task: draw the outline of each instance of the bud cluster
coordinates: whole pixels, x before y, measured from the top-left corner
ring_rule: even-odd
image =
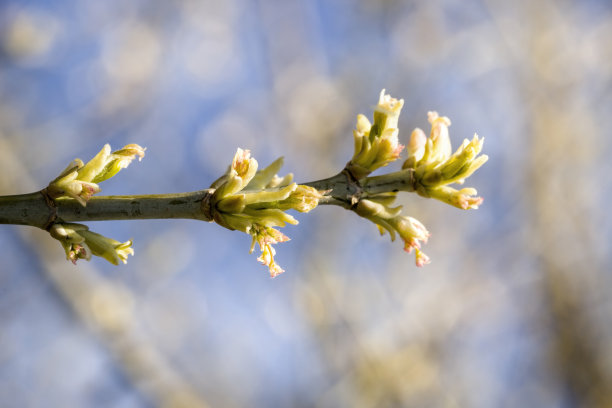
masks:
[[[137,155],[140,161],[144,156],[145,149],[136,144],[130,144],[125,146],[121,149],[111,153],[110,145],[106,144],[99,153],[86,164],[80,159],[73,160],[57,178],[50,182],[46,189],[47,193],[50,198],[54,199],[62,197],[68,197],[76,200],[84,207],[92,195],[101,191],[97,183],[104,181],[112,177],[122,169],[127,167]]]
[[[380,94],[378,103],[375,108],[373,118],[373,125],[364,115],[358,114],[356,128],[353,132],[354,138],[354,155],[345,168],[358,180],[366,176],[376,169],[387,165],[398,158],[404,146],[398,143],[398,119],[404,103],[403,99],[398,100],[385,93],[384,88]]]
[[[408,216],[401,215],[402,206],[391,207],[396,198],[394,193],[380,194],[365,199],[361,199],[355,208],[355,212],[359,215],[375,223],[382,235],[388,230],[392,241],[395,241],[397,233],[404,242],[404,250],[409,253],[415,250],[416,260],[416,266],[422,266],[430,261],[429,257],[421,251],[421,242],[426,243],[430,235],[424,225],[416,219]]]
[[[53,200],[61,198],[71,198],[76,200],[84,207],[92,195],[100,191],[99,183],[116,175],[121,169],[126,168],[136,156],[141,160],[144,156],[145,149],[136,144],[130,144],[117,151],[111,152],[110,144],[106,144],[97,155],[85,164],[79,159],[75,159],[68,166],[57,178],[50,182],[46,189],[46,195]],[[56,222],[48,228],[52,237],[60,241],[66,252],[67,259],[76,264],[78,259],[90,260],[92,255],[99,256],[116,265],[120,262],[127,263],[127,256],[134,253],[131,240],[123,243],[90,231],[88,227],[81,224]]]
[[[462,209],[476,209],[483,200],[472,187],[457,190],[447,185],[453,183],[461,183],[488,160],[486,155],[479,156],[484,140],[475,135],[471,141],[465,140],[455,153],[452,152],[448,129],[451,123],[447,117],[441,117],[435,112],[428,112],[428,118],[432,128],[428,138],[421,129],[416,129],[412,132],[408,146],[408,157],[401,168],[415,170],[410,175],[415,181],[410,183],[421,196],[435,198]],[[404,101],[392,98],[383,90],[380,95],[379,102],[374,111],[374,125],[364,116],[359,114],[354,132],[355,150],[352,160],[347,164],[347,170],[358,180],[366,176],[371,172],[397,159],[403,147],[398,142],[398,119]],[[421,243],[425,243],[430,235],[426,228],[417,220],[411,217],[401,215],[401,206],[392,207],[396,194],[395,192],[361,196],[353,209],[357,214],[375,223],[382,234],[387,230],[393,241],[398,233],[404,243],[404,249],[408,252],[415,251],[417,267],[429,263],[429,257],[421,251]]]
[[[447,185],[453,183],[461,184],[489,159],[487,155],[480,155],[484,140],[475,135],[472,140],[465,139],[458,149],[452,154],[450,138],[448,129],[451,123],[447,117],[441,117],[435,112],[428,112],[428,119],[431,124],[431,132],[429,138],[418,128],[413,131],[408,146],[408,157],[401,168],[405,169],[410,168],[415,170],[414,174],[417,193],[421,196],[435,198],[461,209],[477,209],[484,199],[477,197],[477,191],[473,188],[465,188],[457,190]]]
[[[283,227],[287,224],[298,224],[297,220],[284,211],[291,209],[303,212],[308,212],[316,207],[323,194],[314,188],[292,182],[293,178],[292,173],[280,178],[277,174],[284,162],[281,157],[264,169],[258,171],[258,162],[250,156],[250,152],[239,148],[226,174],[213,183],[210,187],[215,189],[211,201],[213,220],[220,225],[231,230],[239,230],[252,236],[251,253],[254,249],[255,243],[259,244],[262,255],[257,259],[268,267],[272,278],[284,271],[274,260],[275,251],[272,244],[288,241],[288,237],[274,228]]]
[[[120,262],[127,263],[127,257],[134,254],[131,240],[123,243],[90,231],[86,225],[71,223],[55,223],[49,228],[50,235],[61,243],[66,253],[66,257],[74,264],[80,259],[90,260],[92,255],[100,256],[116,266]]]

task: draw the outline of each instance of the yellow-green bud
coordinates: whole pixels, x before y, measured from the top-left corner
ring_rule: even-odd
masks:
[[[448,128],[451,124],[450,118],[444,117],[440,117],[437,112],[433,111],[428,113],[428,119],[432,126],[430,137],[433,144],[432,160],[439,161],[446,160],[451,154],[451,145]]]
[[[318,205],[320,199],[324,197],[324,191],[323,193],[313,187],[302,185],[298,185],[296,189],[285,199],[278,203],[278,208],[283,210],[292,209],[305,213],[310,211]]]
[[[132,160],[137,156],[142,159],[145,149],[135,144],[126,145],[124,148],[112,153],[110,151],[110,145],[106,144],[98,154],[85,165],[80,159],[75,159],[60,175],[48,185],[47,190],[48,195],[54,199],[64,196],[76,199],[83,207],[92,195],[100,191],[100,187],[96,184],[113,176],[121,169],[127,167]]]
[[[401,206],[393,208],[388,205],[383,204],[383,202],[392,202],[386,194],[381,199],[375,196],[370,199],[361,199],[355,208],[355,212],[359,215],[375,223],[382,235],[385,231],[389,232],[392,241],[394,241],[398,233],[404,242],[404,250],[410,252],[416,248],[416,262],[417,266],[421,266],[429,262],[429,257],[420,251],[421,242],[426,242],[430,234],[420,222],[414,218],[401,215]]]
[[[238,148],[236,153],[233,159],[232,164],[227,174],[227,178],[223,180],[217,188],[214,196],[218,199],[234,194],[242,190],[253,178],[257,172],[258,164],[256,160],[250,157],[250,151]]]
[[[425,147],[427,140],[425,133],[419,128],[415,128],[411,134],[410,140],[407,149],[408,157],[402,166],[402,169],[411,168],[415,168],[419,162],[423,157],[425,153]]]
[[[80,232],[80,233],[84,238],[93,255],[100,256],[116,266],[121,262],[125,264],[127,261],[128,255],[132,255],[135,253],[132,247],[132,241],[130,240],[123,243],[88,230]]]
[[[144,156],[145,149],[136,144],[130,144],[125,146],[121,149],[111,153],[110,145],[106,144],[99,153],[79,170],[78,180],[96,183],[106,180],[112,177],[122,169],[127,167],[137,155],[140,161]]]
[[[132,240],[123,243],[103,236],[89,230],[87,226],[81,224],[69,223],[55,223],[50,227],[49,231],[52,237],[60,241],[65,250],[67,259],[76,264],[78,259],[83,259],[90,260],[92,255],[100,256],[117,266],[120,261],[126,264],[128,255],[133,255]]]
[[[235,213],[241,213],[244,209],[246,205],[245,202],[245,194],[237,194],[232,196],[227,197],[220,200],[215,204],[218,210],[223,212],[232,214]]]
[[[404,103],[403,99],[398,100],[385,93],[384,88],[379,95],[379,101],[374,112],[374,123],[372,126],[379,135],[386,129],[396,129],[398,126],[398,119]]]
[[[399,144],[397,126],[400,112],[403,105],[403,100],[398,100],[387,95],[383,89],[379,98],[379,102],[374,111],[374,123],[370,124],[369,120],[364,115],[358,115],[356,128],[353,132],[355,144],[354,155],[346,167],[356,179],[361,179],[376,169],[387,165],[398,158],[403,146]]]
[[[465,188],[458,190],[448,186],[439,186],[428,190],[429,196],[461,209],[467,210],[468,209],[477,209],[479,205],[483,202],[483,197],[476,197],[477,191],[473,188]]]
[[[252,190],[258,190],[266,188],[272,188],[281,186],[285,186],[291,183],[293,176],[290,172],[287,176],[281,178],[277,174],[282,166],[284,161],[283,157],[280,157],[264,169],[257,171],[255,175],[245,188]]]
[[[245,205],[253,204],[268,203],[272,202],[281,201],[287,199],[293,191],[295,191],[297,187],[297,183],[293,183],[278,190],[267,191],[249,192],[244,194],[245,198]]]
[[[270,277],[275,277],[285,271],[275,262],[274,257],[276,252],[272,245],[278,243],[285,242],[290,239],[279,231],[272,228],[263,226],[255,223],[249,232],[252,237],[252,242],[250,250],[251,254],[253,252],[255,244],[259,244],[260,249],[262,253],[258,260],[261,263],[268,267],[270,272]]]

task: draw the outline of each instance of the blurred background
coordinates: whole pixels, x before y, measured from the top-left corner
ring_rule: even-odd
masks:
[[[611,197],[612,27],[612,7],[607,0],[563,1],[440,0],[423,2],[394,0],[273,1],[122,0],[92,1],[3,0],[0,6],[0,195],[39,191],[74,158],[90,159],[106,142],[117,148],[132,142],[148,147],[146,158],[102,185],[103,194],[171,193],[204,189],[226,169],[237,147],[248,148],[263,166],[283,154],[286,172],[293,172],[299,182],[335,175],[352,156],[352,131],[357,113],[370,115],[382,88],[405,101],[399,132],[404,145],[413,127],[428,129],[427,110],[449,116],[454,147],[477,131],[491,160],[468,181],[486,200],[478,211],[464,211],[410,194],[399,197],[407,213],[421,220],[433,234],[425,249],[433,263],[416,269],[414,259],[368,222],[335,206],[297,215],[301,224],[283,229],[293,240],[277,246],[277,260],[287,271],[274,280],[249,252],[250,237],[214,225],[188,220],[89,223],[92,230],[122,241],[134,238],[135,256],[118,268],[99,258],[72,266],[60,246],[44,232],[30,227],[0,226],[0,407],[612,407],[612,327],[611,218],[607,214]]]

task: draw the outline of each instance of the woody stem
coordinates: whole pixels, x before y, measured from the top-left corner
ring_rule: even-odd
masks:
[[[207,189],[185,193],[114,196],[95,196],[90,199],[85,207],[75,200],[69,198],[49,199],[45,190],[28,194],[0,196],[0,224],[8,224],[29,225],[44,229],[57,220],[65,222],[148,219],[192,219],[206,221],[213,221],[207,206],[214,189]],[[412,170],[408,169],[388,174],[356,180],[345,170],[330,178],[309,182],[303,184],[328,193],[320,200],[319,205],[336,205],[350,209],[363,197],[387,192],[414,191],[414,179]]]

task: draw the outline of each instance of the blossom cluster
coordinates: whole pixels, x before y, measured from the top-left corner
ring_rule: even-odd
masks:
[[[404,147],[398,140],[398,119],[404,103],[403,99],[398,100],[385,93],[384,89],[380,92],[379,101],[374,110],[373,124],[362,114],[358,115],[356,127],[353,132],[354,140],[354,155],[345,168],[358,180],[366,176],[378,168],[382,167],[399,158],[400,154]]]
[[[53,199],[64,197],[72,198],[78,201],[82,206],[86,206],[87,201],[91,198],[92,195],[101,191],[100,187],[97,184],[114,176],[122,169],[127,167],[137,155],[140,161],[144,156],[145,149],[136,144],[130,144],[123,147],[122,149],[112,152],[109,144],[106,144],[99,153],[85,165],[81,159],[75,159],[61,172],[59,176],[49,183],[46,189],[48,195]]]
[[[414,175],[416,182],[416,191],[419,195],[437,199],[462,209],[476,209],[484,201],[478,196],[475,188],[463,188],[459,190],[447,185],[454,183],[461,184],[488,160],[488,155],[480,155],[485,138],[480,138],[476,135],[470,140],[466,139],[453,154],[448,129],[451,123],[447,117],[440,117],[437,112],[428,112],[428,119],[431,125],[430,137],[426,137],[425,133],[418,128],[412,132],[408,146],[408,157],[401,168],[411,168],[415,170]]]
[[[112,177],[125,168],[137,157],[141,160],[144,156],[145,149],[136,144],[129,144],[118,150],[111,152],[110,144],[106,144],[98,154],[85,164],[79,159],[73,160],[64,171],[47,186],[46,193],[52,200],[63,198],[75,199],[84,207],[92,196],[100,191],[99,183]],[[48,227],[52,237],[59,240],[65,250],[67,259],[76,264],[78,259],[90,260],[92,255],[99,256],[116,265],[120,262],[127,263],[127,256],[134,253],[131,240],[123,243],[90,231],[88,227],[81,224],[57,222]]]
[[[422,223],[416,219],[412,217],[401,215],[402,206],[391,207],[395,199],[395,193],[388,194],[379,194],[370,198],[360,200],[355,209],[357,214],[375,223],[382,236],[386,230],[390,234],[392,242],[396,239],[396,235],[400,236],[404,243],[404,250],[409,253],[415,251],[416,266],[422,266],[430,262],[430,258],[421,250],[421,242],[426,243],[430,234]]]
[[[105,237],[92,231],[85,225],[73,223],[61,223],[59,222],[52,225],[49,230],[51,236],[59,241],[62,245],[66,253],[66,257],[74,264],[80,259],[90,260],[93,255],[101,257],[113,264],[118,266],[119,262],[127,263],[127,257],[134,254],[131,240],[123,243],[110,238]]]
[[[277,174],[284,162],[281,157],[262,170],[258,170],[258,162],[250,156],[250,151],[238,148],[228,172],[211,185],[215,190],[211,200],[213,220],[220,225],[231,230],[239,230],[252,236],[251,253],[257,243],[262,253],[258,260],[269,268],[272,278],[285,271],[273,260],[276,253],[272,245],[287,241],[290,239],[276,228],[283,227],[287,224],[298,224],[297,220],[285,211],[291,209],[303,212],[308,212],[316,207],[324,194],[312,187],[294,183],[292,173],[280,178]]]
[[[470,141],[466,139],[453,154],[448,129],[451,123],[447,117],[441,117],[435,112],[429,112],[428,117],[431,127],[430,137],[426,136],[422,130],[417,128],[412,132],[407,149],[408,157],[402,165],[402,169],[413,169],[412,175],[416,192],[421,196],[435,198],[462,209],[476,209],[483,201],[474,188],[455,189],[448,185],[454,183],[461,184],[481,166],[487,161],[488,157],[480,154],[484,139],[479,139],[477,135]],[[355,150],[353,157],[346,167],[357,181],[366,176],[371,172],[398,159],[404,146],[400,145],[398,139],[398,120],[404,100],[398,100],[386,94],[384,89],[380,94],[379,102],[374,111],[374,125],[370,123],[364,115],[358,115],[356,129],[354,130]],[[430,235],[424,225],[414,218],[401,214],[401,206],[391,207],[396,197],[395,192],[361,196],[354,209],[357,214],[375,223],[382,235],[386,230],[390,235],[393,242],[398,234],[404,242],[404,250],[410,252],[415,251],[417,267],[430,262],[429,257],[421,251],[421,243],[426,243]]]

